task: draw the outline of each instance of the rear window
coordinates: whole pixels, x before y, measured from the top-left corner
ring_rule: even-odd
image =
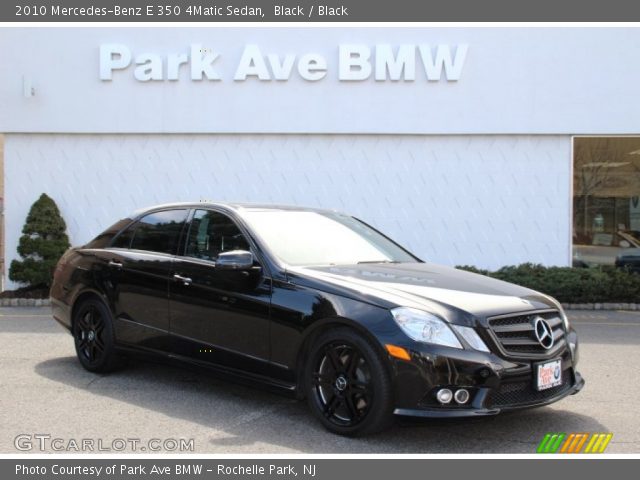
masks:
[[[184,226],[188,210],[185,209],[180,210],[170,210],[151,213],[143,217],[137,222],[130,247],[132,249],[156,252],[161,253],[174,254],[176,249],[180,234]]]
[[[105,248],[109,246],[111,242],[115,235],[128,225],[132,220],[129,218],[125,218],[120,220],[112,225],[88,243],[86,244],[84,248]]]

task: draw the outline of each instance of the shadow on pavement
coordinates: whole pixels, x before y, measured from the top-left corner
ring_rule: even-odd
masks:
[[[198,452],[233,450],[237,451],[239,446],[262,444],[278,446],[309,453],[534,453],[538,443],[546,432],[607,431],[607,428],[592,418],[562,409],[562,401],[553,408],[548,407],[481,418],[462,420],[432,420],[410,421],[403,419],[392,430],[373,436],[355,439],[340,437],[326,432],[307,409],[306,404],[260,390],[218,379],[204,373],[197,373],[166,365],[143,362],[132,363],[123,370],[107,375],[97,375],[84,371],[74,356],[45,360],[35,366],[35,372],[42,377],[91,394],[104,396],[114,400],[114,415],[119,412],[119,401],[161,413],[169,417],[196,423],[212,429],[212,434],[205,440],[198,438]]]

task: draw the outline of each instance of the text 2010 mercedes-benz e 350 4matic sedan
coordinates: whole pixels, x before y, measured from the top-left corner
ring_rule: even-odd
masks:
[[[486,277],[424,262],[373,228],[354,217],[330,211],[295,207],[207,203],[163,205],[140,211],[114,224],[86,245],[68,250],[58,264],[51,292],[54,318],[72,332],[79,361],[89,371],[104,372],[115,368],[132,352],[152,353],[287,391],[307,400],[312,411],[329,430],[341,434],[352,435],[376,432],[389,425],[394,416],[449,417],[492,415],[506,410],[546,405],[579,391],[585,383],[577,371],[578,339],[558,302],[541,293]]]

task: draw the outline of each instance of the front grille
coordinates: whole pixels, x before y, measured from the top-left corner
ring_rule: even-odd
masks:
[[[488,402],[488,407],[498,407],[521,406],[538,403],[557,396],[569,390],[572,384],[571,376],[568,371],[564,371],[565,379],[563,384],[555,387],[540,391],[536,390],[530,381],[515,382],[502,384],[497,391],[490,394]]]
[[[494,339],[506,355],[514,357],[537,358],[548,357],[556,354],[563,349],[566,343],[563,323],[562,319],[557,311],[543,311],[524,314],[489,318],[488,323]],[[542,317],[551,327],[554,339],[553,346],[549,349],[544,348],[535,336],[534,325],[537,317]]]

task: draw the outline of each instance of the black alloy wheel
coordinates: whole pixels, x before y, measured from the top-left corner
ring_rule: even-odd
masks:
[[[329,430],[344,435],[356,435],[378,431],[387,427],[391,418],[391,384],[387,370],[380,357],[369,342],[350,329],[341,329],[323,334],[314,344],[310,361],[307,366],[307,397],[312,410]]]
[[[320,362],[314,373],[313,382],[316,386],[316,392],[322,407],[324,416],[330,421],[341,426],[352,426],[364,420],[374,399],[374,393],[371,383],[370,369],[358,350],[350,345],[335,342],[326,345]]]
[[[122,363],[122,359],[115,353],[113,327],[110,312],[102,302],[95,297],[82,302],[78,307],[74,316],[73,333],[76,351],[79,361],[85,369],[94,372],[105,372],[113,370]]]

